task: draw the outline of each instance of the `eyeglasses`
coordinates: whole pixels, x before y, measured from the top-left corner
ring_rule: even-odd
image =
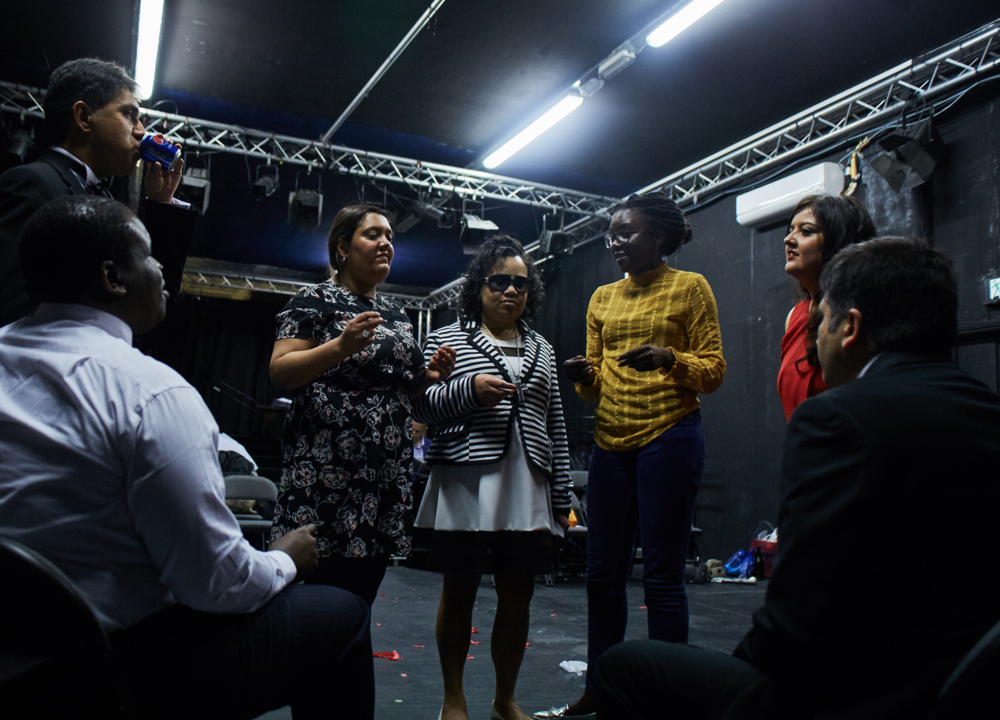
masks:
[[[527,292],[529,288],[529,278],[518,275],[495,274],[486,279],[486,283],[492,292],[504,292],[513,284],[515,291],[519,294],[523,294]]]
[[[624,230],[613,233],[604,234],[604,239],[606,247],[610,249],[614,245],[625,245],[642,232],[643,231]]]

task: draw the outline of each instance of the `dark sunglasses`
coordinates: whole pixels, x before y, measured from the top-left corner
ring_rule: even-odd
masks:
[[[519,295],[527,292],[529,288],[529,278],[518,275],[495,274],[487,278],[486,282],[490,290],[494,292],[505,292],[512,283],[515,289]]]

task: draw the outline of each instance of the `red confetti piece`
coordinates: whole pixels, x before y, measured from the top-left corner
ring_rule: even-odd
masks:
[[[471,629],[471,633],[478,633],[478,629],[476,627],[472,627]]]
[[[383,598],[387,596],[385,594],[381,594],[381,595],[379,596]]]
[[[416,648],[423,648],[426,646],[422,645],[414,645],[411,647]]]
[[[644,610],[648,609],[647,606],[640,606],[639,609],[643,609]]]
[[[401,677],[407,677],[407,674],[405,673],[400,673]]]
[[[377,626],[381,626],[381,623],[376,623]]]
[[[400,656],[397,651],[392,651],[388,652],[373,652],[373,657],[383,658],[394,661],[399,660]]]
[[[481,644],[481,641],[471,641],[469,642],[473,645],[476,645]]]
[[[557,615],[556,613],[552,613],[551,615],[550,613],[550,617],[556,617]]]
[[[526,642],[525,648],[529,647],[531,643],[530,642]]]
[[[465,659],[469,660],[476,659],[472,656],[467,654],[467,658]]]

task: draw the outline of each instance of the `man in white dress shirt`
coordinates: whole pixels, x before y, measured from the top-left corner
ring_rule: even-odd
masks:
[[[90,602],[123,660],[133,695],[145,715],[203,714],[214,717],[251,717],[291,703],[295,717],[372,717],[374,697],[368,608],[362,600],[340,589],[322,585],[288,585],[317,565],[313,525],[285,535],[266,552],[255,551],[245,540],[224,499],[224,485],[217,457],[218,427],[197,391],[173,370],[132,348],[132,336],[149,330],[164,318],[167,293],[144,226],[124,205],[100,196],[69,196],[50,201],[33,216],[24,229],[20,258],[29,294],[41,304],[36,314],[0,330],[0,533],[37,550],[62,569]]]

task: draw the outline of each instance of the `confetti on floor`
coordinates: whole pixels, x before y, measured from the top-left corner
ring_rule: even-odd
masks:
[[[472,656],[467,654],[467,660],[471,660],[476,659]]]
[[[531,643],[530,642],[526,642],[525,648],[529,647]]]
[[[469,642],[473,645],[477,645],[481,644],[481,641],[471,641]]]
[[[400,676],[406,678],[407,676],[407,674],[405,673],[401,673]]]
[[[557,615],[556,613],[552,613],[551,615],[550,613],[550,617],[556,617]]]
[[[395,661],[400,659],[400,656],[397,651],[391,651],[387,652],[373,652],[373,657],[377,657]]]
[[[641,606],[638,608],[644,610],[648,609],[647,606]]]
[[[411,647],[416,648],[423,648],[426,646],[422,645],[414,645]]]
[[[471,629],[471,633],[478,633],[478,629],[476,627],[472,627]]]

